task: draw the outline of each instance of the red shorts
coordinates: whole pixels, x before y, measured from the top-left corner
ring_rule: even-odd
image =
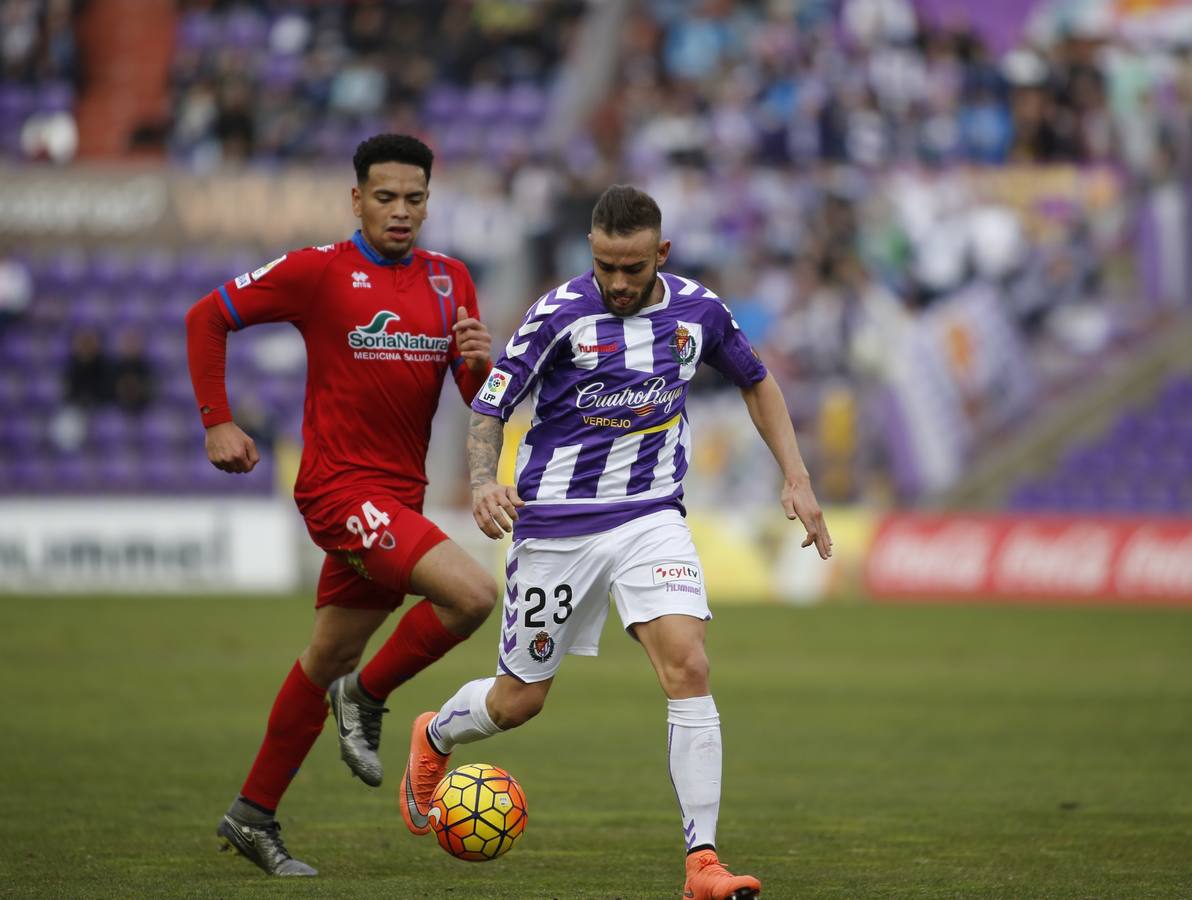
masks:
[[[389,495],[367,491],[347,495],[350,499],[336,499],[306,516],[307,529],[315,543],[327,552],[318,582],[316,608],[331,605],[351,608],[392,610],[400,606],[408,589],[412,569],[428,550],[448,538],[433,522]]]

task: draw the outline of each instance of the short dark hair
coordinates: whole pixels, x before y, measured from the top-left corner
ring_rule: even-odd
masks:
[[[644,229],[652,229],[661,233],[661,212],[655,200],[649,195],[629,185],[616,184],[606,189],[598,200],[593,210],[591,225],[594,230],[598,229],[610,235],[628,235]]]
[[[422,168],[429,183],[434,156],[430,148],[416,137],[402,134],[380,134],[369,138],[359,144],[354,154],[353,161],[358,183],[362,184],[367,181],[370,167],[374,164],[386,162],[398,162],[417,166]]]

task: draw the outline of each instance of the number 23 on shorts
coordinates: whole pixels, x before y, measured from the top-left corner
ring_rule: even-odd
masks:
[[[540,587],[531,587],[525,591],[525,601],[527,605],[524,615],[524,625],[528,628],[544,628],[547,624],[544,616],[539,618],[547,604],[547,592]],[[552,617],[555,624],[562,624],[572,613],[573,592],[569,584],[563,583],[554,588],[553,595],[556,602],[557,608]]]
[[[395,542],[393,536],[388,532],[380,533],[379,529],[390,524],[390,516],[385,512],[379,509],[370,501],[365,501],[361,507],[364,519],[356,515],[349,516],[345,522],[345,526],[349,532],[360,537],[363,549],[371,549],[380,537],[382,549],[391,549]]]

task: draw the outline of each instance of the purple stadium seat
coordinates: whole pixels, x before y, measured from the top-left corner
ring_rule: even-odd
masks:
[[[545,116],[548,102],[547,95],[538,85],[523,82],[514,85],[509,89],[506,99],[506,110],[510,119],[524,126],[534,126],[540,123]]]
[[[176,35],[179,49],[200,50],[216,47],[221,38],[218,20],[205,10],[193,9],[183,14],[179,19]]]
[[[490,83],[482,83],[474,86],[465,95],[463,107],[463,114],[468,121],[475,124],[496,124],[504,117],[506,104],[506,97],[503,91],[495,85]]]
[[[457,123],[464,103],[464,95],[458,88],[448,85],[436,85],[428,91],[423,107],[423,112],[429,126],[433,127],[437,125]]]
[[[39,86],[36,98],[36,106],[39,111],[52,112],[70,111],[73,107],[75,102],[75,93],[73,88],[68,82],[60,81],[50,81]]]
[[[57,405],[62,400],[63,388],[61,376],[55,372],[37,368],[30,376],[26,382],[25,389],[25,403],[30,408],[47,410]]]
[[[26,394],[25,376],[14,371],[0,370],[0,418],[7,417],[8,413],[19,408]]]
[[[97,460],[96,467],[99,489],[106,493],[127,493],[135,490],[141,486],[142,478],[139,460],[130,454],[118,454]]]
[[[253,49],[264,48],[268,42],[269,24],[260,14],[246,7],[236,7],[228,14],[223,24],[223,40],[227,46],[243,49]]]
[[[113,409],[100,409],[90,415],[88,423],[88,446],[100,457],[122,452],[127,447],[135,442],[139,429],[135,418]]]
[[[102,480],[93,461],[84,456],[69,456],[52,460],[49,464],[49,471],[54,491],[62,494],[89,493],[101,486]]]
[[[39,457],[6,459],[0,466],[5,470],[5,480],[11,495],[40,495],[48,492],[55,483],[50,463]]]
[[[35,413],[19,412],[0,423],[0,444],[5,450],[5,456],[13,461],[38,457],[46,448],[47,429],[45,418]]]
[[[87,283],[88,268],[86,255],[77,251],[63,251],[46,260],[39,272],[42,282],[37,286],[49,290],[75,290]]]
[[[123,290],[127,286],[131,286],[134,276],[131,260],[125,252],[109,250],[96,250],[89,260],[87,275],[89,282],[97,288],[109,291]]]

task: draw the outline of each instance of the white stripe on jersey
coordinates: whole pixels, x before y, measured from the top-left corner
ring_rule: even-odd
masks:
[[[595,320],[583,325],[583,327],[572,330],[571,343],[573,363],[577,368],[591,370],[596,367],[599,357],[599,352],[594,349],[583,350],[583,345],[591,348],[597,344],[597,328]]]
[[[617,499],[626,497],[632,467],[638,456],[646,432],[618,436],[613,442],[603,471],[598,482],[596,493],[599,499]]]
[[[559,447],[555,449],[541,477],[537,494],[538,500],[564,500],[570,487],[572,476],[582,445],[574,444]]]
[[[665,444],[659,451],[658,460],[654,470],[654,478],[651,484],[651,490],[660,489],[675,485],[674,477],[676,470],[676,448],[680,443],[681,435],[685,434],[687,427],[686,422],[680,417],[679,427],[668,431]]]
[[[625,346],[624,363],[626,368],[652,374],[654,370],[654,359],[653,350],[654,336],[652,320],[648,318],[639,318],[635,317],[622,320]]]
[[[689,332],[695,347],[699,348],[692,362],[681,364],[679,372],[680,380],[689,381],[693,378],[698,367],[699,356],[703,348],[702,324],[680,321],[678,324],[686,328]]]

